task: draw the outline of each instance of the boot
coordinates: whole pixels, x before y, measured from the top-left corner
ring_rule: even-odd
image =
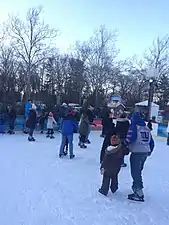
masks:
[[[107,194],[103,192],[101,188],[98,190],[99,193],[105,196],[107,196]]]
[[[55,138],[52,134],[50,137],[50,139],[54,139]]]
[[[49,138],[50,136],[51,135],[47,134],[46,138]]]
[[[14,134],[16,133],[12,130],[11,129],[10,134]]]
[[[43,134],[43,131],[41,131],[40,134]]]

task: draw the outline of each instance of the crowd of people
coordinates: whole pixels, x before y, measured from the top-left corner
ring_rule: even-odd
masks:
[[[146,159],[150,156],[154,148],[154,142],[151,134],[152,126],[150,121],[147,126],[144,120],[139,112],[134,113],[130,121],[123,112],[116,120],[116,124],[114,123],[113,114],[110,108],[106,107],[102,116],[102,123],[103,127],[101,137],[104,138],[100,154],[100,163],[101,165],[100,170],[103,177],[101,188],[99,189],[99,193],[106,196],[110,188],[113,194],[118,190],[118,175],[122,167],[126,167],[127,165],[124,161],[124,157],[130,153],[130,162],[131,174],[133,181],[132,189],[133,193],[128,195],[129,200],[144,201],[142,173]],[[65,103],[62,104],[59,119],[56,119],[53,112],[48,112],[42,111],[38,117],[37,114],[37,107],[30,99],[25,106],[25,127],[24,132],[28,134],[28,141],[33,142],[35,141],[34,135],[34,131],[38,123],[40,127],[40,133],[43,134],[45,125],[45,121],[47,121],[47,130],[46,137],[53,139],[54,137],[54,126],[58,123],[62,138],[58,157],[63,158],[69,154],[70,160],[75,157],[73,146],[73,134],[79,132],[79,142],[78,144],[80,148],[87,148],[86,144],[90,144],[89,136],[91,124],[93,125],[94,117],[93,108],[87,104],[82,107],[80,121],[77,118],[77,111],[73,108]],[[16,117],[16,112],[13,107],[9,107],[8,113],[10,119],[9,128],[8,134],[14,134],[14,125]]]

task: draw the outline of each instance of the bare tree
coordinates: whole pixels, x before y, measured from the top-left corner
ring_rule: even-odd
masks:
[[[82,61],[85,61],[88,84],[89,82],[92,91],[95,92],[95,99],[96,101],[95,103],[97,106],[98,102],[98,93],[100,89],[101,91],[108,81],[109,75],[112,74],[112,68],[115,64],[115,60],[118,54],[118,50],[116,48],[116,32],[110,32],[103,26],[102,26],[97,30],[95,31],[93,36],[87,41],[81,44],[77,44],[77,51],[79,56]]]
[[[42,10],[41,8],[32,8],[28,10],[25,21],[16,16],[11,16],[7,25],[8,27],[8,33],[11,38],[12,45],[16,52],[17,56],[21,59],[24,64],[26,68],[27,76],[27,93],[28,97],[30,97],[31,89],[31,75],[33,68],[35,68],[44,58],[47,51],[49,50],[50,46],[52,40],[57,36],[58,32],[56,29],[51,29],[48,24],[46,24],[42,21],[40,17]]]

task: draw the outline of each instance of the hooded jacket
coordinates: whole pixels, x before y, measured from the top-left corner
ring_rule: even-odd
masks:
[[[109,176],[118,174],[120,170],[123,157],[128,154],[128,153],[125,148],[123,148],[122,144],[121,146],[121,142],[119,145],[115,146],[108,146],[105,151],[105,155],[103,161],[101,165],[101,170],[103,167],[105,171]]]
[[[29,116],[29,112],[32,107],[32,104],[28,102],[27,102],[25,106],[25,117],[27,118]]]
[[[141,118],[139,113],[137,112],[135,113],[134,113],[131,119],[131,125],[130,125],[128,133],[127,132],[126,142],[129,146],[129,150],[134,153],[149,153],[153,151],[154,147],[154,141],[152,137],[151,133],[149,129],[146,125],[145,121]]]

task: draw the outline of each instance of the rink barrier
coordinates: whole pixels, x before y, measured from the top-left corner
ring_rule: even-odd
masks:
[[[153,130],[152,131],[153,136],[157,136],[167,138],[167,124],[157,123],[152,123]],[[24,130],[25,124],[25,120],[24,116],[20,115],[21,116],[17,116],[15,123],[15,131],[20,131]],[[0,133],[4,133],[3,132],[8,130],[9,128],[8,121],[4,122],[4,114],[0,114]],[[96,131],[101,131],[102,129],[102,123],[101,119],[95,119],[92,123],[96,125],[91,125],[91,130]],[[40,127],[38,125],[36,129],[38,132],[40,129]],[[55,125],[54,130],[58,130],[58,126],[56,126]],[[45,131],[46,129],[46,122],[45,124]]]

